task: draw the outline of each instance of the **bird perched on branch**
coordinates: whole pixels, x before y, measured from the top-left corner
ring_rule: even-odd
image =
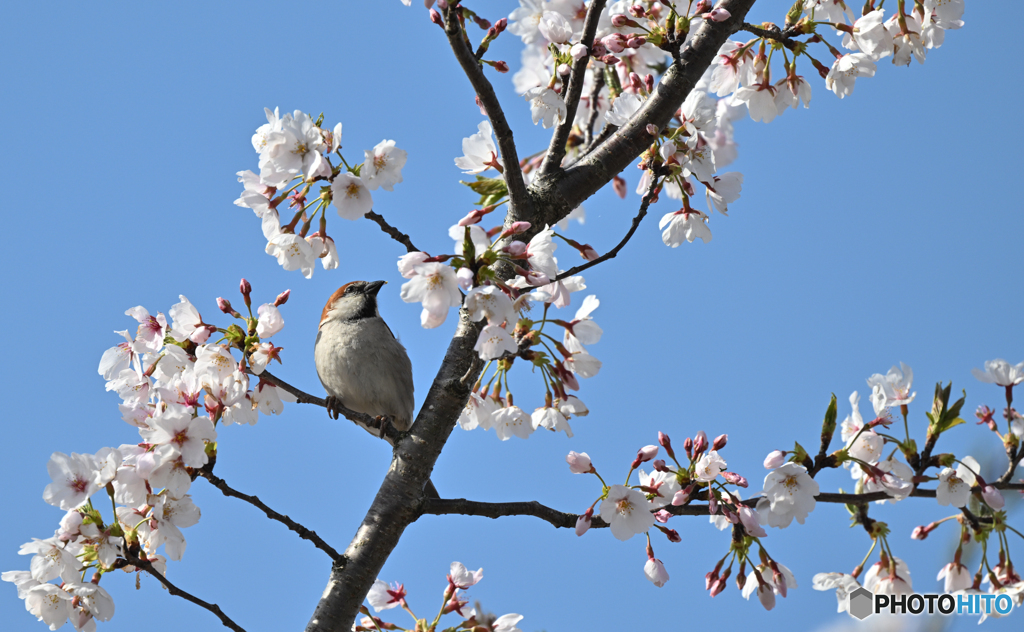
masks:
[[[377,294],[386,281],[353,281],[339,288],[329,299],[323,310],[315,345],[315,362],[319,377],[328,394],[327,406],[330,416],[337,418],[339,405],[354,411],[386,419],[398,430],[405,431],[412,426],[414,407],[414,391],[411,363],[406,351],[379,314],[377,304]],[[379,435],[383,437],[386,426],[381,422]],[[360,424],[374,435],[377,431]]]

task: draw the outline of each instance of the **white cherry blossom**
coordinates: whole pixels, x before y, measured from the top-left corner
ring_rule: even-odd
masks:
[[[628,540],[634,535],[645,532],[653,526],[655,519],[645,495],[639,491],[620,485],[612,485],[609,489],[606,497],[600,502],[600,517],[609,524],[613,536],[620,540]]]
[[[350,220],[354,220],[364,217],[373,207],[372,195],[361,177],[348,173],[342,172],[337,175],[331,185],[332,203],[335,207],[340,217]]]
[[[478,124],[478,132],[464,139],[462,143],[463,156],[455,159],[455,165],[466,174],[478,174],[494,167],[493,162],[497,159],[498,164],[503,165],[492,137],[492,128],[490,122],[485,120]]]
[[[395,148],[395,140],[383,140],[375,146],[373,150],[365,151],[365,158],[360,175],[364,182],[367,189],[371,191],[381,188],[387,191],[393,191],[393,186],[403,181],[401,171],[407,160],[407,152],[401,149]]]

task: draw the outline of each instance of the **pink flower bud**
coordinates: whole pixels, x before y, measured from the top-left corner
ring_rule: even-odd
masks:
[[[644,78],[644,84],[645,88],[649,93],[653,92],[654,86],[654,79],[653,75],[648,73]]]
[[[710,20],[716,22],[721,22],[731,18],[731,13],[725,9],[720,7],[714,9],[710,12],[702,15],[705,20]]]
[[[463,227],[476,224],[481,221],[485,214],[478,209],[475,209],[470,211],[467,215],[458,222],[458,225]]]
[[[637,456],[642,462],[646,462],[651,460],[657,456],[659,449],[659,447],[655,445],[649,445],[644,447],[639,450]]]
[[[652,557],[645,564],[644,571],[647,578],[658,587],[662,587],[669,580],[669,576],[662,562]]]
[[[447,0],[437,0],[437,5],[439,9],[443,10],[447,10],[448,6],[448,4]],[[430,8],[429,6],[425,8]],[[425,2],[427,1],[429,0],[425,0]]]
[[[628,10],[630,14],[634,17],[639,18],[643,18],[646,14],[644,6],[637,4],[631,6]]]
[[[640,91],[643,87],[643,83],[641,79],[638,74],[634,72],[630,72],[628,76],[631,87],[635,90]]]
[[[723,478],[728,482],[736,485],[740,487],[744,488],[748,487],[748,481],[742,476],[734,472],[722,472]]]
[[[679,534],[676,530],[672,529],[665,529],[664,532],[667,538],[671,542],[676,543],[681,542],[681,538]]]
[[[250,283],[246,279],[242,278],[240,282],[240,292],[244,297],[250,294],[252,289]]]
[[[718,505],[718,500],[714,493],[709,490],[708,495],[708,507],[710,515],[714,515],[717,513]]]
[[[616,65],[620,63],[620,59],[612,54],[608,54],[600,58],[600,61],[608,65]]]
[[[709,0],[700,0],[694,7],[694,13],[704,13],[710,8],[711,4]]]
[[[716,566],[714,570],[708,572],[704,577],[704,590],[711,590],[711,586],[718,581],[718,567]]]
[[[223,313],[228,314],[232,314],[234,311],[229,301],[221,297],[218,297],[217,300],[218,307]]]
[[[558,65],[557,71],[560,76],[568,76],[571,72],[571,67],[567,64],[563,64]]]
[[[500,73],[505,73],[509,72],[509,68],[506,62],[498,60],[492,63],[493,68]]]
[[[660,445],[664,448],[666,452],[670,457],[674,458],[674,452],[671,445],[671,441],[669,436],[659,430],[658,435],[658,441]]]
[[[621,199],[625,199],[627,192],[627,185],[626,181],[622,178],[617,175],[613,179],[613,189],[616,194]]]
[[[653,461],[652,466],[655,471],[662,472],[671,472],[671,470],[666,466],[666,462],[662,459],[657,459]]]
[[[444,28],[444,23],[442,18],[439,12],[434,9],[430,9],[429,13],[430,21]]]
[[[684,439],[683,446],[688,458],[692,458],[693,440],[689,437]]]
[[[604,36],[600,41],[609,52],[616,53],[622,53],[625,49],[625,38],[619,33]],[[611,63],[606,61],[605,63]]]
[[[507,18],[503,17],[496,22],[493,27],[495,30],[496,35],[504,31],[507,27],[508,22]]]
[[[588,53],[587,47],[581,43],[577,43],[572,46],[570,50],[570,54],[574,60],[574,61],[578,61],[586,56]]]
[[[527,249],[527,244],[521,241],[513,241],[504,248],[504,251],[513,257],[519,257],[525,254]]]
[[[505,236],[519,234],[527,231],[531,226],[530,222],[524,221],[516,221],[511,224],[503,233]]]
[[[588,473],[594,470],[589,456],[585,453],[577,453],[574,451],[570,451],[566,458],[566,460],[570,467],[570,471],[575,474]]]
[[[704,431],[699,431],[693,440],[693,450],[695,456],[699,455],[704,452],[708,445],[707,437]]]
[[[710,588],[710,596],[714,597],[721,593],[728,586],[727,577],[723,576],[715,581]]]
[[[676,492],[673,497],[671,504],[674,506],[679,506],[687,503],[694,489],[694,485],[690,485],[682,490]]]
[[[659,133],[659,129],[657,125],[651,124],[647,124],[646,129],[647,133],[652,136],[657,136]]]
[[[764,464],[765,469],[775,469],[779,467],[784,463],[787,452],[778,450],[774,450],[765,457]]]
[[[720,450],[726,446],[728,438],[728,434],[723,434],[716,437],[712,445],[712,450]]]
[[[629,21],[629,19],[626,15],[622,14],[614,14],[611,18],[611,22],[614,27],[622,27],[626,26]]]
[[[283,292],[276,297],[274,304],[275,308],[285,304],[288,300],[290,296],[290,289],[288,289]]]
[[[661,509],[654,513],[654,517],[657,522],[662,523],[666,523],[672,515],[667,510]]]
[[[992,509],[999,510],[1003,508],[1005,501],[1003,497],[999,491],[991,485],[986,485],[982,491],[982,497],[984,500]]]
[[[593,513],[593,508],[591,507],[582,515],[578,517],[575,527],[576,536],[581,536],[591,527],[591,520]]]
[[[911,534],[911,538],[917,540],[925,540],[928,536],[930,532],[927,527],[922,525],[915,527]]]
[[[633,36],[628,39],[626,44],[629,48],[636,49],[642,47],[646,42],[645,37],[641,36]]]

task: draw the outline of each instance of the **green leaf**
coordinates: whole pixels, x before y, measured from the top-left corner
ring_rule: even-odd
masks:
[[[505,181],[502,177],[492,178],[488,178],[478,175],[476,181],[472,182],[461,181],[459,182],[467,186],[475,192],[481,195],[480,206],[486,206],[495,203],[509,193]]]
[[[833,393],[823,421],[822,430],[822,434],[823,444],[827,447],[836,428],[837,412],[837,399],[834,393]],[[828,440],[824,440],[827,434]]]

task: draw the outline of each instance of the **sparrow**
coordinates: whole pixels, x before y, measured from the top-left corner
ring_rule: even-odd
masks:
[[[328,394],[327,405],[329,415],[337,419],[339,405],[388,421],[399,431],[407,431],[412,425],[414,409],[414,390],[411,362],[405,349],[378,313],[377,294],[386,281],[353,281],[336,290],[324,306],[315,345],[315,362],[319,378]],[[376,435],[377,431],[360,424],[369,432]],[[379,430],[382,437],[386,426],[382,423]]]

